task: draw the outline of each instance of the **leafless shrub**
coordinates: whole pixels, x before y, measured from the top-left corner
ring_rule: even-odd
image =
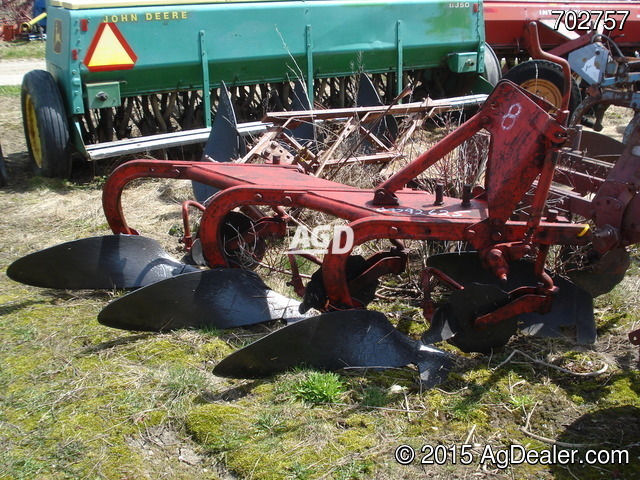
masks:
[[[480,132],[456,148],[417,178],[416,183],[419,187],[430,192],[434,192],[436,184],[443,184],[445,195],[460,198],[464,185],[477,185],[483,183],[484,170],[488,156],[489,136]],[[436,129],[424,129],[412,143],[413,150],[417,149],[419,154],[425,151],[436,143],[442,137],[459,127],[466,119],[458,112],[452,112],[435,119]]]
[[[0,14],[7,17],[13,23],[19,23],[31,17],[31,13],[33,1],[23,0],[2,0],[0,10]]]

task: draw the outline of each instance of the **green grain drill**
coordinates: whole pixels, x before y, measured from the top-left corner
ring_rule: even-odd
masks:
[[[47,10],[47,71],[31,71],[23,82],[23,111],[27,140],[36,171],[47,176],[68,176],[73,153],[91,160],[157,148],[203,142],[216,107],[218,87],[224,82],[231,91],[239,121],[259,120],[267,109],[290,109],[294,80],[302,83],[310,100],[332,107],[352,106],[356,74],[364,71],[371,75],[384,100],[392,99],[411,80],[415,95],[441,97],[471,93],[486,93],[499,74],[497,58],[485,43],[482,3],[414,0],[203,1],[51,0]]]

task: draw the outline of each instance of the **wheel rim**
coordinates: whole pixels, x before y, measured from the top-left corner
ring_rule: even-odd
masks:
[[[553,83],[547,80],[539,78],[533,78],[535,79],[528,80],[520,84],[522,88],[546,100],[557,108],[560,108],[562,100],[562,93],[558,87]]]
[[[25,117],[28,140],[31,148],[31,153],[36,164],[41,169],[43,165],[42,157],[43,157],[42,149],[37,121],[37,117],[31,95],[27,94],[25,100]]]

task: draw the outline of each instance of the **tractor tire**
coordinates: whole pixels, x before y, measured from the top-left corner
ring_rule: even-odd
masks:
[[[49,72],[42,70],[34,70],[29,72],[24,76],[21,92],[21,99],[24,131],[34,172],[45,177],[68,178],[71,172],[71,149],[68,123],[62,96],[53,77]]]
[[[563,93],[564,83],[563,71],[560,66],[552,62],[544,60],[531,60],[519,64],[508,71],[503,77],[518,85],[522,88],[544,99],[556,107],[560,108]],[[579,88],[573,77],[571,80],[571,92],[569,104],[569,112],[572,113],[581,102],[581,96]]]
[[[0,144],[0,187],[3,187],[7,185],[8,180],[8,176],[4,159],[1,146]]]

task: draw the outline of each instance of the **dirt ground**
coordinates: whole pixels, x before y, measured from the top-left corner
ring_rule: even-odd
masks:
[[[5,59],[0,62],[0,85],[19,85],[22,83],[22,79],[25,73],[32,70],[39,69],[46,69],[45,60],[39,60],[27,59],[7,60]]]
[[[16,155],[20,157],[24,157],[24,161],[26,162],[27,151],[26,144],[20,121],[16,121],[16,117],[21,118],[19,97],[0,96],[0,142],[2,145],[4,154],[7,157]],[[16,167],[22,162],[17,161]]]

